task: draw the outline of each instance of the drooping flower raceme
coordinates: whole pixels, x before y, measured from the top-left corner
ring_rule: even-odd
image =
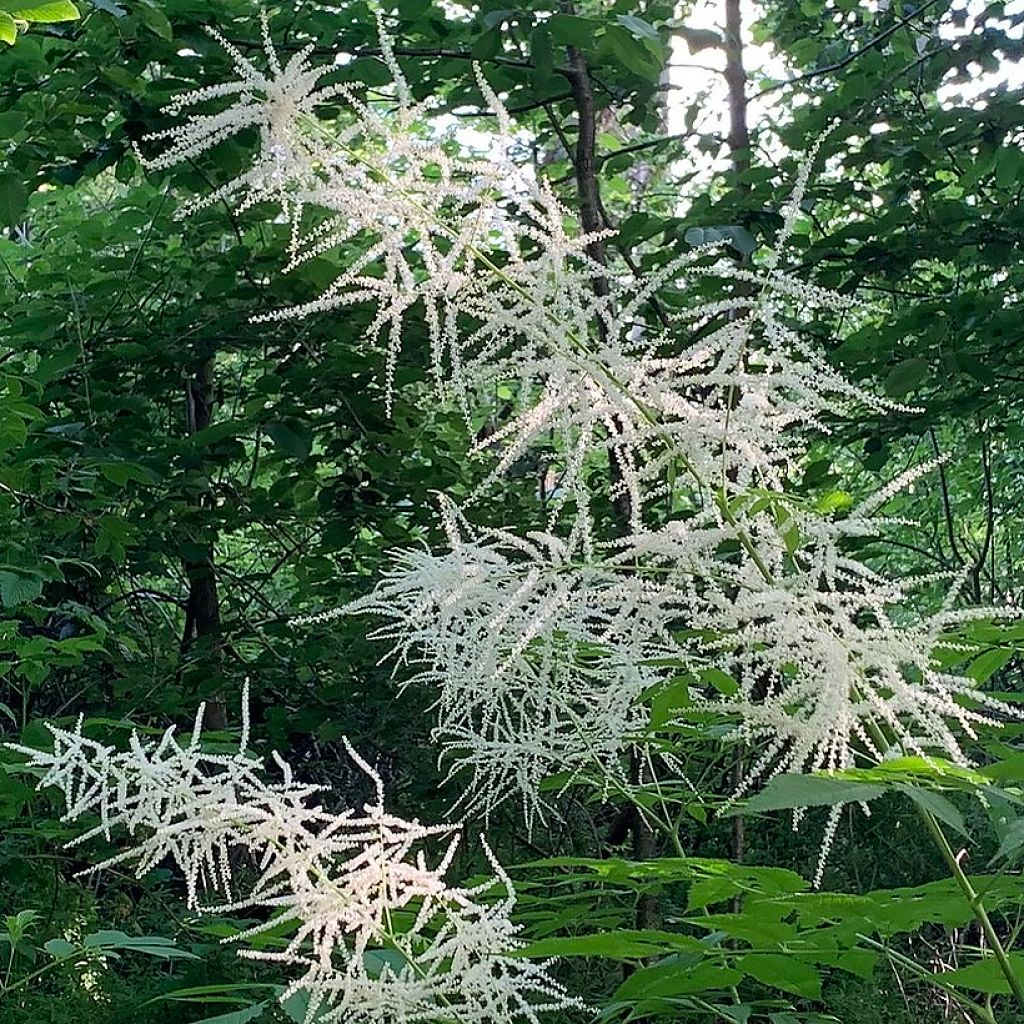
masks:
[[[66,804],[66,822],[97,815],[100,821],[72,842],[75,846],[97,835],[127,834],[133,845],[92,870],[132,860],[140,876],[169,858],[186,877],[188,905],[198,906],[200,891],[219,893],[226,902],[212,911],[263,909],[269,919],[233,937],[244,958],[283,964],[296,975],[281,999],[302,991],[308,998],[306,1021],[401,1024],[424,1021],[500,1024],[520,1020],[536,1024],[538,1012],[578,1005],[549,974],[547,965],[512,955],[521,943],[510,917],[516,899],[510,880],[482,842],[497,877],[473,888],[454,885],[446,879],[460,837],[456,825],[424,825],[386,811],[381,777],[349,747],[350,756],[374,783],[374,798],[360,809],[330,812],[317,802],[319,787],[295,782],[288,764],[275,755],[280,781],[266,782],[260,761],[247,752],[248,711],[243,702],[243,736],[239,749],[231,754],[206,753],[201,746],[202,708],[188,743],[181,743],[171,728],[156,742],[134,735],[123,752],[84,737],[81,720],[73,731],[49,726],[55,744],[52,753],[14,745],[42,775],[38,786],[60,789]],[[284,949],[245,948],[246,941],[291,922],[295,927]],[[237,850],[247,850],[256,867],[254,880],[231,867]],[[427,849],[440,841],[445,852],[432,859]]]

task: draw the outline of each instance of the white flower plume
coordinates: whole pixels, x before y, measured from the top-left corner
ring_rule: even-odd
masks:
[[[246,751],[248,728],[247,693],[243,702],[243,734],[240,749],[231,755],[204,753],[201,741],[202,709],[189,742],[179,743],[172,728],[155,742],[134,735],[124,752],[84,737],[81,719],[73,731],[49,726],[55,744],[52,753],[11,744],[28,759],[28,767],[44,770],[38,786],[60,789],[66,802],[66,822],[97,814],[101,820],[72,843],[124,830],[135,845],[91,870],[132,859],[140,876],[169,857],[185,875],[190,906],[198,904],[200,888],[223,894],[229,902],[212,910],[263,909],[269,918],[230,940],[241,943],[293,921],[295,930],[283,949],[241,948],[243,958],[280,963],[296,974],[281,999],[301,991],[308,995],[306,1022],[385,1024],[461,1020],[476,1024],[505,1024],[516,1020],[537,1024],[537,1013],[580,1005],[550,976],[547,965],[514,956],[521,942],[510,916],[516,900],[512,883],[480,838],[496,877],[473,888],[454,885],[446,879],[459,839],[457,825],[424,825],[386,811],[382,778],[345,742],[351,757],[373,782],[374,798],[360,810],[331,813],[314,801],[319,788],[296,783],[286,762],[275,756],[282,781],[264,782],[260,762]],[[231,894],[247,880],[233,872],[231,853],[238,848],[248,850],[259,871],[246,897]],[[446,851],[432,862],[426,848],[441,838]]]
[[[972,738],[977,724],[992,721],[992,712],[1005,705],[977,690],[974,680],[939,669],[935,654],[956,641],[947,636],[950,627],[968,620],[988,620],[1002,613],[990,608],[939,612],[911,625],[895,623],[888,608],[906,597],[902,586],[847,579],[845,590],[807,589],[805,577],[773,585],[753,586],[696,621],[700,624],[712,621],[723,633],[719,665],[739,682],[738,694],[725,707],[741,719],[735,734],[762,751],[743,783],[743,790],[764,775],[787,771],[837,771],[855,766],[857,753],[881,762],[890,746],[919,754],[939,753],[960,764],[967,762],[953,724]]]
[[[396,564],[369,596],[346,607],[343,612],[376,615],[386,620],[371,636],[390,642],[392,659],[420,667],[414,679],[437,690],[435,738],[452,761],[452,772],[471,769],[464,800],[471,809],[488,811],[513,793],[522,799],[528,821],[545,808],[540,786],[547,776],[595,765],[619,774],[621,757],[646,722],[639,699],[659,678],[646,663],[675,650],[656,591],[611,561],[605,566],[584,564],[580,549],[548,534],[534,533],[523,539],[502,531],[475,531],[450,503],[444,502],[441,515],[451,550],[443,555],[413,549],[398,554]]]

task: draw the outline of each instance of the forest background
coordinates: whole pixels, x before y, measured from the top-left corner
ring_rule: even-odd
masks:
[[[0,666],[0,739],[45,744],[43,722],[84,716],[107,739],[187,721],[208,700],[213,730],[237,728],[236,696],[250,679],[255,734],[290,757],[307,778],[348,794],[362,785],[340,745],[345,735],[381,770],[397,807],[439,821],[458,790],[443,781],[430,740],[429,694],[398,690],[360,618],[297,626],[294,618],[339,606],[368,592],[392,548],[438,541],[435,494],[465,495],[481,477],[461,417],[426,403],[430,352],[423,323],[407,320],[391,416],[385,414],[383,355],[364,339],[370,313],[356,306],[307,320],[251,324],[252,315],[307,299],[345,263],[344,248],[280,275],[286,227],[219,203],[184,221],[173,218],[182,201],[239,171],[247,148],[236,141],[169,173],[145,172],[132,147],[169,123],[159,109],[176,92],[221,80],[226,58],[201,29],[212,23],[238,45],[259,45],[258,7],[247,0],[84,0],[80,5],[0,2]],[[1024,165],[1020,72],[1024,11],[1001,3],[764,0],[756,9],[734,0],[695,12],[663,2],[472,4],[401,0],[387,15],[399,59],[416,97],[436,96],[449,112],[456,145],[478,144],[490,127],[471,68],[478,61],[521,129],[522,154],[576,212],[619,229],[607,259],[624,273],[654,253],[719,239],[739,262],[772,240],[802,157],[820,145],[793,251],[808,280],[873,301],[870,324],[816,342],[848,376],[917,410],[837,419],[804,466],[799,492],[838,507],[870,494],[913,464],[943,454],[945,464],[895,497],[886,514],[915,522],[871,543],[874,562],[900,574],[964,569],[971,602],[1015,605],[1021,591],[1024,361],[1020,343]],[[1013,801],[973,799],[987,780],[1011,795],[1024,777],[1015,724],[977,741],[984,781],[917,780],[913,791],[879,796],[869,817],[847,807],[817,896],[806,889],[821,847],[819,811],[794,832],[785,813],[716,816],[733,778],[737,752],[707,736],[694,754],[680,859],[640,832],[623,809],[571,788],[560,798],[561,818],[528,835],[513,806],[499,809],[488,837],[521,886],[524,929],[537,955],[562,954],[562,980],[610,1015],[705,1020],[897,1022],[972,1018],[959,993],[1003,1020],[1020,1019],[968,904],[912,813],[915,800],[944,822],[1022,975],[1024,954],[1014,954],[1024,887],[1014,867],[1024,836]],[[168,871],[78,878],[86,853],[60,848],[75,833],[4,752],[0,762],[0,1006],[2,1024],[287,1019],[260,988],[269,980],[217,943],[233,924],[185,913],[180,882]],[[273,34],[287,52],[312,39],[325,60],[346,53],[338,74],[370,92],[387,81],[372,11],[364,2],[298,3],[274,11]],[[981,634],[967,672],[982,686],[1020,693],[1019,628]],[[527,517],[540,464],[516,465],[503,503],[482,513],[500,527]],[[727,952],[718,960],[673,947],[672,936],[697,931]],[[834,958],[800,954],[824,925],[831,929]],[[589,101],[566,68],[579,59],[590,84]],[[459,856],[467,874],[484,866],[471,847]]]

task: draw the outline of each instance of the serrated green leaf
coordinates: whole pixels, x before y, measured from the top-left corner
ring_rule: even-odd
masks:
[[[1009,982],[994,956],[988,956],[970,965],[949,971],[942,972],[940,976],[943,984],[949,984],[992,995],[1009,994],[1011,990]],[[1011,968],[1018,977],[1024,978],[1024,953],[1008,953]]]
[[[814,806],[831,806],[848,803],[868,802],[884,794],[886,790],[881,786],[828,777],[823,775],[780,774],[771,780],[762,791],[744,802],[742,806],[730,808],[724,816],[771,811],[797,809]]]
[[[16,18],[26,21],[40,23],[56,23],[77,20],[81,17],[79,10],[71,0],[45,0],[41,2],[30,0],[0,0],[0,8]]]
[[[661,955],[669,951],[703,952],[703,947],[697,939],[687,936],[652,930],[620,930],[577,936],[555,937],[538,940],[517,951],[517,955],[534,958],[559,957],[600,957],[619,960],[639,959]]]
[[[40,597],[43,587],[43,580],[37,576],[29,575],[0,569],[0,602],[5,607],[13,607],[33,601]]]
[[[961,812],[947,799],[937,792],[903,784],[897,784],[894,789],[905,794],[918,806],[951,827],[962,836],[970,838]]]
[[[667,998],[693,993],[701,993],[731,988],[741,981],[743,976],[739,970],[717,964],[697,961],[694,956],[683,954],[672,958],[672,962],[639,969],[629,976],[613,995],[614,1002]]]
[[[58,959],[64,959],[73,954],[78,947],[64,939],[60,938],[49,939],[43,946],[43,949],[52,956]]]

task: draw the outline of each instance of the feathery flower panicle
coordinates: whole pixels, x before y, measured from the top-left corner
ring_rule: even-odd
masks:
[[[414,679],[437,690],[435,737],[451,760],[453,774],[468,768],[472,773],[463,801],[472,809],[487,812],[513,793],[522,800],[529,822],[545,808],[539,787],[546,776],[594,765],[618,773],[622,754],[646,722],[638,698],[659,679],[646,663],[673,649],[662,607],[642,580],[613,566],[585,565],[578,547],[538,532],[523,539],[502,531],[474,531],[450,502],[442,503],[442,517],[451,550],[442,556],[412,549],[398,553],[395,566],[368,596],[342,609],[347,614],[372,614],[386,620],[370,636],[391,643],[390,658],[419,667]]]
[[[70,843],[75,847],[101,834],[109,840],[114,829],[123,829],[136,844],[89,870],[96,870],[127,861],[135,861],[140,876],[170,858],[186,880],[189,907],[196,907],[200,887],[231,895],[230,849],[246,840],[248,832],[274,822],[275,826],[300,828],[317,814],[305,805],[318,787],[296,783],[287,770],[279,783],[268,784],[261,779],[259,762],[246,752],[245,743],[232,755],[207,754],[200,749],[203,709],[201,705],[189,743],[181,745],[171,727],[157,741],[143,739],[134,731],[124,752],[84,737],[81,719],[73,731],[47,725],[54,742],[53,754],[11,744],[10,748],[29,756],[31,766],[46,769],[38,786],[58,788],[64,795],[66,810],[62,820],[70,823],[95,814],[100,820]],[[243,732],[248,734],[247,702]]]
[[[259,147],[253,166],[208,194],[187,203],[179,210],[179,217],[239,195],[242,210],[266,199],[286,202],[290,188],[311,176],[317,154],[302,127],[303,120],[313,116],[317,108],[340,93],[341,86],[320,86],[320,81],[332,68],[311,66],[312,43],[298,52],[282,65],[271,42],[265,15],[261,15],[265,56],[270,71],[263,72],[215,29],[206,29],[230,57],[236,80],[179,94],[164,107],[163,113],[176,118],[189,111],[182,124],[146,135],[142,141],[169,144],[153,158],[138,153],[144,167],[155,170],[167,169],[193,159],[249,128],[258,129]],[[201,107],[230,97],[230,105],[216,113],[190,112],[195,107]]]
[[[508,171],[490,160],[456,157],[424,123],[429,119],[429,104],[414,103],[378,12],[378,25],[384,62],[392,77],[393,108],[362,99],[350,83],[320,84],[336,67],[332,62],[316,68],[310,62],[315,47],[310,43],[282,65],[263,18],[264,57],[269,71],[263,72],[215,29],[208,30],[229,55],[237,80],[177,95],[163,110],[172,117],[186,115],[179,125],[147,135],[143,141],[167,144],[155,157],[139,156],[150,169],[166,169],[190,160],[246,129],[257,128],[261,142],[252,167],[181,208],[182,215],[221,201],[234,200],[240,210],[268,200],[279,204],[292,223],[289,270],[345,245],[347,266],[320,296],[305,303],[256,317],[257,321],[301,317],[368,300],[377,306],[370,337],[388,330],[388,401],[403,320],[410,305],[423,300],[440,345],[441,306],[458,278],[472,275],[477,247],[489,249],[495,236],[493,208]],[[210,114],[192,109],[230,99],[226,108]],[[320,119],[329,104],[329,120]]]
[[[697,618],[697,625],[713,623],[722,633],[718,665],[739,681],[739,693],[724,706],[741,719],[734,735],[755,744],[762,751],[741,787],[740,793],[762,777],[784,771],[834,771],[853,767],[858,751],[877,761],[884,760],[888,744],[923,756],[937,752],[962,765],[967,760],[952,725],[973,738],[976,725],[992,721],[992,713],[1005,705],[977,690],[973,680],[940,669],[935,653],[953,642],[946,633],[953,622],[984,621],[1007,614],[994,608],[981,608],[953,613],[946,609],[908,625],[895,622],[888,609],[905,599],[907,584],[875,580],[863,575],[842,577],[840,590],[811,587],[805,575],[749,588]]]
[[[202,709],[188,744],[180,744],[171,728],[156,742],[134,735],[123,753],[83,737],[81,720],[73,731],[51,726],[53,753],[10,745],[28,758],[28,767],[44,770],[38,786],[59,788],[67,804],[66,821],[97,813],[101,820],[71,844],[123,828],[135,845],[91,870],[133,859],[139,876],[170,857],[186,877],[189,906],[197,906],[199,889],[221,893],[229,901],[212,912],[262,908],[272,916],[229,940],[243,944],[290,920],[296,928],[283,949],[241,948],[243,958],[278,963],[298,972],[281,999],[302,991],[307,997],[306,1023],[408,1024],[457,1019],[474,1024],[507,1024],[518,1019],[536,1024],[538,1012],[580,1006],[549,974],[548,965],[515,957],[522,943],[510,916],[515,903],[514,887],[480,837],[496,877],[475,887],[454,886],[446,879],[460,836],[456,825],[425,825],[386,811],[382,778],[344,741],[351,757],[373,783],[374,797],[364,807],[331,814],[314,801],[319,788],[296,783],[286,762],[275,756],[282,781],[266,783],[259,761],[246,752],[249,726],[247,692],[243,701],[243,735],[239,750],[229,755],[203,753],[201,746]],[[259,871],[249,893],[237,899],[231,891],[243,881],[232,877],[232,850],[248,849]],[[443,839],[446,850],[433,862],[424,846]],[[504,895],[489,898],[496,886]]]
[[[585,509],[585,468],[596,455],[614,459],[636,532],[646,499],[663,495],[665,467],[679,458],[704,479],[719,473],[739,490],[758,482],[779,486],[798,449],[790,427],[821,427],[820,415],[841,399],[879,404],[837,376],[793,328],[804,306],[846,310],[850,301],[791,278],[779,269],[781,249],[793,227],[810,164],[801,172],[777,246],[755,271],[723,261],[705,266],[706,248],[686,252],[640,282],[619,281],[587,253],[598,236],[574,233],[571,215],[545,184],[524,173],[507,155],[513,147],[513,128],[499,98],[476,68],[478,84],[499,125],[494,156],[453,155],[431,123],[430,103],[414,103],[381,18],[377,16],[383,60],[393,79],[390,107],[364,100],[347,83],[319,84],[333,66],[311,68],[309,46],[281,65],[264,24],[265,73],[214,32],[231,57],[238,80],[179,96],[167,109],[173,115],[228,96],[235,101],[221,113],[198,114],[152,137],[171,146],[150,164],[162,168],[190,159],[245,127],[259,126],[262,141],[255,166],[201,202],[241,195],[243,205],[276,197],[293,220],[290,268],[344,246],[347,266],[319,297],[263,316],[259,319],[298,318],[365,301],[376,309],[369,336],[387,336],[386,389],[389,404],[403,326],[412,305],[422,304],[432,341],[435,373],[442,390],[457,398],[470,418],[501,384],[514,384],[518,408],[481,447],[500,453],[489,485],[531,447],[556,435],[563,471],[552,517],[568,496]],[[662,286],[684,289],[710,275],[723,279],[723,297],[684,313],[683,323],[708,335],[681,354],[673,337],[652,327],[648,301]],[[318,121],[318,112],[329,101],[331,121]],[[607,281],[607,294],[595,294],[596,279]],[[732,294],[738,284],[752,295]]]

